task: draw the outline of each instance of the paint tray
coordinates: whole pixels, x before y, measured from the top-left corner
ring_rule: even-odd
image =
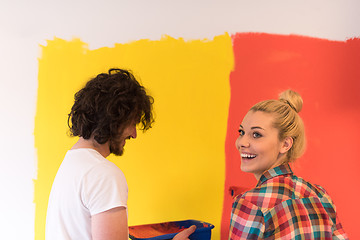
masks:
[[[151,224],[132,226],[129,227],[129,235],[132,240],[163,240],[172,239],[176,234],[189,227],[195,224],[196,228],[194,233],[189,236],[190,240],[211,240],[211,229],[214,228],[214,225],[205,222],[194,220],[186,220],[184,221],[177,221]]]

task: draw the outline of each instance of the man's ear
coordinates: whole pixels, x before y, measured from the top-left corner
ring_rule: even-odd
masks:
[[[288,152],[291,148],[293,144],[293,138],[291,137],[287,137],[283,140],[282,145],[282,146],[280,150],[280,153],[284,153]]]

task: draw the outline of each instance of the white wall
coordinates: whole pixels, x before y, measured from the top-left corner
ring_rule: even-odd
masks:
[[[296,34],[335,40],[344,40],[354,37],[360,37],[360,0],[305,0],[301,1],[281,0],[212,0],[184,0],[180,1],[158,0],[97,0],[27,1],[1,0],[0,5],[0,87],[0,146],[1,154],[0,180],[1,186],[0,209],[0,239],[34,239],[34,226],[33,179],[36,179],[36,151],[34,147],[34,118],[36,110],[37,78],[37,60],[40,56],[40,45],[46,44],[46,40],[57,37],[69,40],[76,36],[88,43],[91,49],[142,39],[158,39],[165,34],[176,38],[195,39],[211,38],[224,33],[249,32],[260,32],[286,34]]]

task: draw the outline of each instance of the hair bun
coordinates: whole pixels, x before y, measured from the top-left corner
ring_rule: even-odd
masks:
[[[302,97],[296,92],[289,89],[279,94],[279,100],[286,103],[290,105],[291,109],[292,108],[298,113],[301,111],[303,103]]]

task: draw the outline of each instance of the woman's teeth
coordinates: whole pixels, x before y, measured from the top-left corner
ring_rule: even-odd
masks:
[[[252,159],[256,157],[257,156],[253,154],[249,154],[243,153],[241,155],[242,158]]]

